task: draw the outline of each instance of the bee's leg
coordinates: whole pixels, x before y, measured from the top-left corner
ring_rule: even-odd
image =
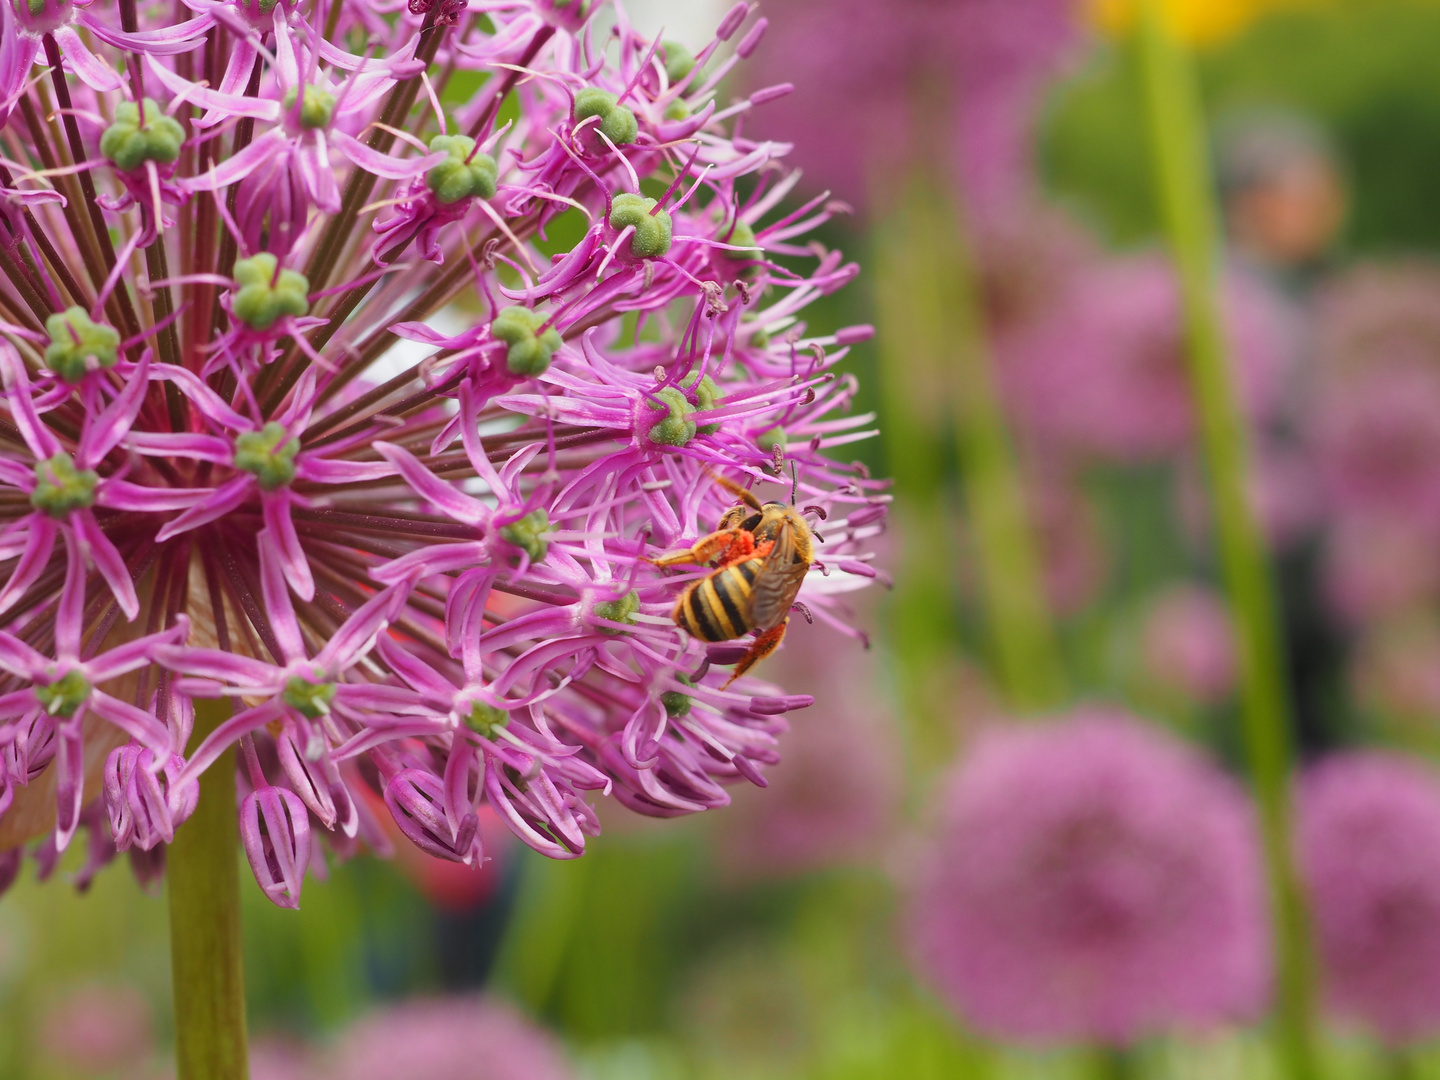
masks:
[[[647,560],[658,567],[665,568],[686,564],[704,565],[724,554],[726,563],[753,555],[753,536],[742,529],[735,528],[715,532],[701,539],[691,548],[669,553]]]
[[[755,664],[769,655],[778,647],[784,638],[789,618],[774,628],[757,634],[747,652],[736,664],[730,677],[721,689],[727,687],[744,674]]]

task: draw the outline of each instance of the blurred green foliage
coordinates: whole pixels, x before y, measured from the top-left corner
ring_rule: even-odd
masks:
[[[1201,77],[1212,122],[1251,109],[1281,106],[1309,114],[1327,127],[1350,173],[1353,203],[1346,235],[1347,247],[1358,254],[1440,247],[1440,207],[1433,195],[1440,186],[1440,79],[1435,78],[1433,44],[1440,39],[1440,6],[1408,0],[1368,0],[1311,10],[1274,12],[1262,18],[1241,37],[1200,56]],[[1129,245],[1157,232],[1139,103],[1135,96],[1134,57],[1124,44],[1097,49],[1079,73],[1053,92],[1043,142],[1043,170],[1053,192],[1085,213],[1115,242]]]

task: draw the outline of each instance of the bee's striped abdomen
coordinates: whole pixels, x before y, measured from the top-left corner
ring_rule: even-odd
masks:
[[[705,641],[716,642],[735,639],[750,631],[750,592],[761,560],[757,558],[719,569],[708,577],[695,583],[680,597],[674,613],[675,622],[695,637]]]

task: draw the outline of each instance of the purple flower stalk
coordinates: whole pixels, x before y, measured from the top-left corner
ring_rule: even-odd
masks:
[[[153,880],[164,848],[197,805],[199,777],[238,745],[240,837],[259,884],[277,905],[295,906],[321,840],[339,854],[385,844],[364,789],[381,798],[406,837],[429,854],[474,865],[485,858],[477,811],[486,802],[525,843],[557,859],[578,856],[599,827],[586,793],[612,795],[639,813],[670,817],[722,805],[734,780],[762,783],[789,711],[812,701],[750,678],[727,683],[744,641],[705,647],[671,621],[677,595],[706,570],[660,570],[648,560],[707,535],[734,501],[714,480],[723,477],[824,520],[822,546],[800,593],[807,618],[848,629],[843,595],[876,577],[864,544],[884,527],[885,485],[833,452],[868,433],[869,417],[848,415],[856,384],[831,370],[868,327],[816,335],[802,321],[807,303],[850,282],[857,268],[805,237],[832,212],[823,201],[790,202],[789,144],[741,136],[741,121],[783,87],[728,104],[717,99],[720,44],[741,34],[746,55],[765,31],[743,0],[697,53],[639,35],[618,9],[608,30],[595,3],[409,1],[409,5],[191,0],[175,15],[125,0],[0,4],[0,486],[0,880],[13,876],[16,845],[48,831],[39,854],[53,862],[82,824]],[[478,76],[474,96],[452,100],[449,83]]]

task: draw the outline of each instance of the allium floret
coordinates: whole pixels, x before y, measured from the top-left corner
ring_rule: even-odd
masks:
[[[45,362],[50,371],[69,383],[79,382],[88,372],[115,367],[118,360],[120,334],[111,326],[93,321],[84,308],[77,305],[47,317],[45,327],[50,340],[44,352]]]
[[[115,118],[100,139],[100,152],[124,173],[133,171],[148,161],[169,165],[178,159],[186,135],[180,123],[164,113],[154,99],[146,98],[141,105],[126,101],[116,105]]]

